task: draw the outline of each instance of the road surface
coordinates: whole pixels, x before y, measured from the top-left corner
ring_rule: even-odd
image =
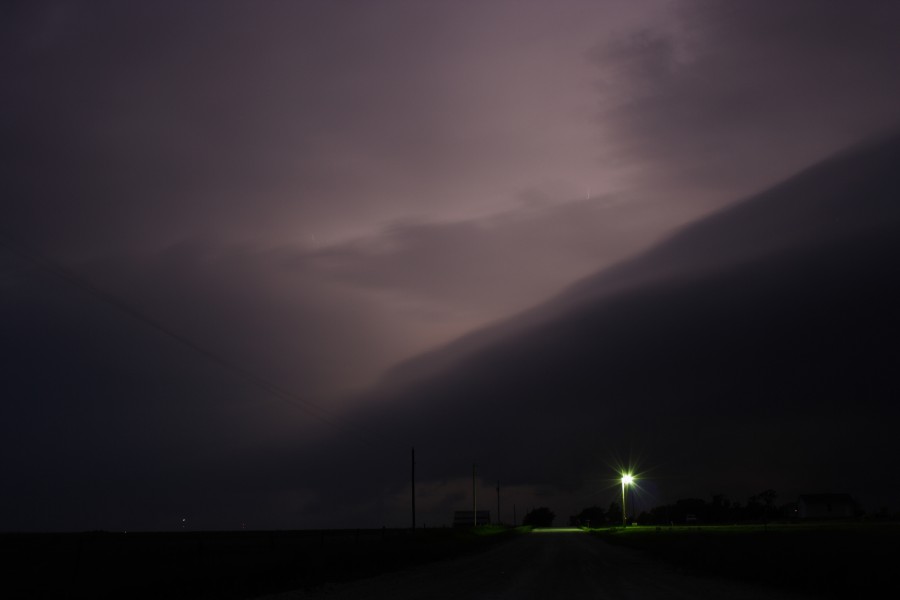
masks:
[[[485,552],[358,581],[326,587],[312,592],[296,591],[267,596],[266,600],[345,600],[356,599],[377,600],[440,599],[507,600],[585,599],[600,600],[755,599],[796,600],[800,597],[723,579],[689,576],[670,566],[656,562],[631,549],[611,545],[580,530],[539,530],[491,548]]]

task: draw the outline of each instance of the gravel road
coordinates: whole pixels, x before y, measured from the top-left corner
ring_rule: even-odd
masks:
[[[694,599],[741,600],[745,599],[796,600],[800,597],[727,580],[689,576],[672,567],[654,561],[633,550],[611,545],[579,530],[552,529],[535,531],[481,553],[354,582],[326,587],[313,592],[296,591],[264,597],[268,600],[311,599],[347,600],[464,599],[492,600],[497,599],[589,599],[609,600]]]

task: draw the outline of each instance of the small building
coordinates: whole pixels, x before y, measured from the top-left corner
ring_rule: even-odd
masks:
[[[453,523],[453,527],[471,527],[475,525],[490,525],[490,510],[478,510],[474,516],[472,510],[464,510],[462,511],[454,511]],[[477,522],[476,524],[475,518],[477,518]]]
[[[797,516],[801,519],[829,519],[852,518],[855,513],[855,504],[850,494],[804,494],[799,496],[797,507]]]

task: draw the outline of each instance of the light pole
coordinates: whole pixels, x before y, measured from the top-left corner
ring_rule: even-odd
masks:
[[[621,479],[622,489],[622,513],[623,527],[627,526],[626,507],[626,503],[625,486],[632,483],[634,479],[632,475],[628,474],[623,474]]]

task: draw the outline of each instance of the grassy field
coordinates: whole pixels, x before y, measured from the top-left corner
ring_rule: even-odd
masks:
[[[58,598],[242,598],[354,579],[472,552],[513,537],[518,531],[496,527],[481,527],[476,530],[430,529],[417,531],[414,536],[409,530],[347,530],[313,531],[130,533],[0,534],[0,564],[4,565],[1,587],[5,597]]]
[[[900,563],[897,543],[900,539],[900,523],[844,522],[837,523],[670,527],[641,526],[591,531],[611,543],[635,548],[694,574],[719,576],[753,582],[823,598],[839,598],[858,597],[880,590],[894,588],[895,571]]]

